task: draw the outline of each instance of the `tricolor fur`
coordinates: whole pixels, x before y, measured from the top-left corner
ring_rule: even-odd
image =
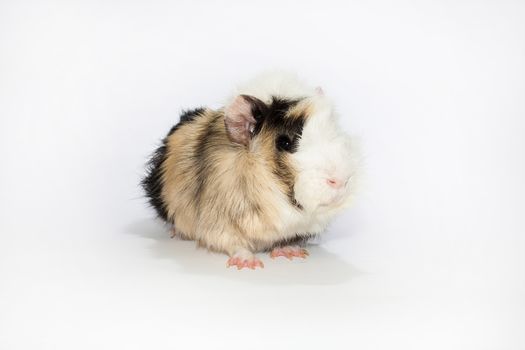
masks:
[[[151,204],[162,218],[175,226],[177,231],[186,238],[195,240],[209,249],[233,255],[240,250],[253,252],[267,250],[284,243],[300,241],[323,231],[331,218],[347,206],[354,192],[357,161],[355,147],[348,136],[342,132],[337,122],[332,105],[321,90],[307,87],[294,77],[284,74],[269,74],[261,77],[238,89],[223,109],[216,110],[201,108],[183,113],[179,124],[173,127],[150,161],[149,173],[142,182]]]

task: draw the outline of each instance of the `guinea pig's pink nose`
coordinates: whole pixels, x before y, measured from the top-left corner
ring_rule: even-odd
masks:
[[[331,177],[326,179],[326,183],[331,187],[335,189],[339,189],[343,187],[345,185],[345,181],[342,180],[338,178]]]

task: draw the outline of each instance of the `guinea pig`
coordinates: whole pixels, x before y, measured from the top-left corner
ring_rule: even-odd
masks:
[[[272,258],[279,256],[304,258],[309,254],[304,247],[308,239],[323,232],[331,219],[351,202],[355,189],[359,158],[355,143],[340,127],[332,104],[321,89],[308,86],[292,74],[272,73],[263,75],[240,87],[221,109],[198,108],[182,113],[179,123],[173,126],[151,158],[142,185],[151,205],[160,217],[171,225],[173,234],[192,240],[212,251],[226,253],[229,257],[226,266],[235,266],[239,269],[263,267],[263,262],[254,254],[269,251]]]

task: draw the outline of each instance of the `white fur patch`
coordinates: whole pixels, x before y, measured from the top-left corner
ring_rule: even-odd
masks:
[[[341,129],[334,111],[332,102],[325,95],[321,88],[307,86],[293,74],[278,72],[272,72],[262,75],[237,89],[233,95],[244,94],[254,96],[265,102],[270,102],[273,95],[291,99],[307,99],[311,106],[311,113],[305,123],[297,151],[291,155],[292,162],[298,173],[294,187],[295,197],[304,209],[299,211],[291,205],[287,199],[283,197],[272,204],[278,206],[281,216],[276,224],[281,232],[275,233],[283,237],[295,235],[299,233],[321,233],[334,216],[348,206],[355,192],[360,158],[356,143]],[[328,179],[336,179],[344,184],[339,189],[328,185]]]
[[[272,96],[280,96],[295,99],[317,95],[316,88],[310,87],[305,84],[294,74],[288,72],[276,71],[271,71],[260,75],[244,84],[237,87],[226,105],[229,105],[234,98],[241,94],[251,95],[267,103],[270,102]]]

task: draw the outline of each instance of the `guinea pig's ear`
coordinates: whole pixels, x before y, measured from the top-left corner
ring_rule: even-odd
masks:
[[[225,108],[225,124],[227,133],[229,137],[233,142],[245,145],[248,145],[254,131],[257,120],[261,117],[266,106],[262,101],[252,96],[244,95],[238,95],[230,105]]]

